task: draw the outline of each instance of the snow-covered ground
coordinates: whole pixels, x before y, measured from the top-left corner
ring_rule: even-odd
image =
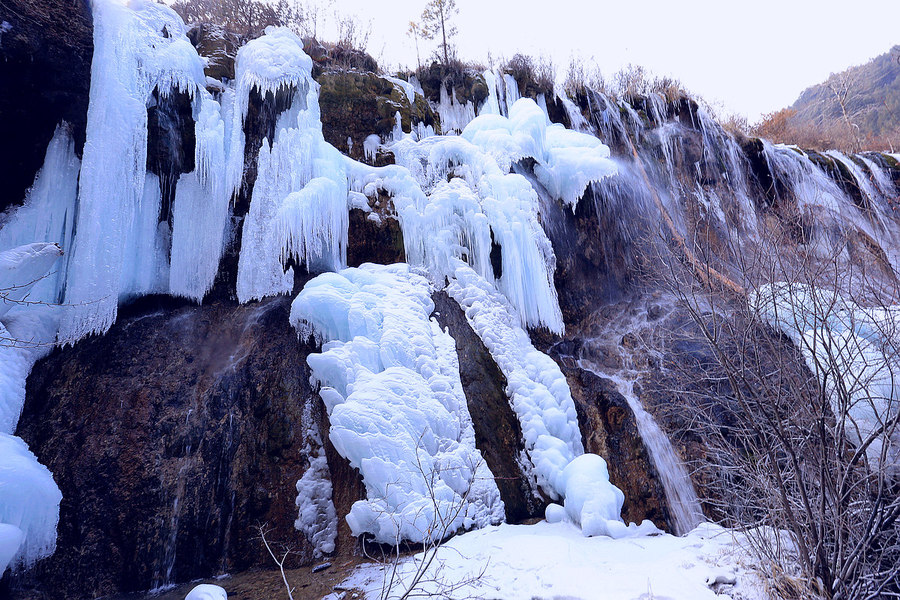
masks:
[[[686,536],[658,535],[617,539],[602,536],[585,537],[579,527],[567,522],[554,523],[541,522],[531,525],[503,525],[487,527],[455,537],[437,550],[436,558],[421,579],[416,596],[440,595],[451,590],[450,597],[504,599],[700,600],[707,598],[754,600],[767,598],[764,585],[752,568],[753,562],[740,545],[743,539],[739,534],[709,523],[703,523]],[[409,586],[424,555],[420,554],[401,560],[396,570],[396,581],[389,595],[384,593],[384,582],[390,579],[394,570],[393,565],[369,564],[359,566],[327,600],[349,598],[360,591],[366,599],[399,598]]]

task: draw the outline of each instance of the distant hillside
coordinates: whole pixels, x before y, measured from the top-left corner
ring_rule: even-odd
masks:
[[[805,89],[790,108],[768,115],[758,127],[758,133],[778,141],[822,148],[840,148],[849,150],[870,149],[874,150],[897,149],[900,145],[900,44],[887,52],[862,65],[852,67],[840,73],[833,74],[824,82]]]

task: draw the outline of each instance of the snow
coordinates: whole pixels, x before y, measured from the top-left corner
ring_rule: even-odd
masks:
[[[492,476],[475,444],[474,432],[459,377],[458,360],[453,339],[430,316],[434,309],[429,282],[402,264],[387,266],[368,264],[322,275],[308,282],[292,304],[291,321],[303,339],[311,335],[324,342],[322,353],[307,358],[331,422],[329,436],[336,450],[361,472],[368,498],[355,503],[346,518],[354,535],[371,534],[377,542],[395,544],[402,540],[417,542],[440,540],[461,528],[480,527],[503,520],[503,505]]]
[[[684,600],[723,599],[764,600],[769,597],[760,578],[753,569],[754,561],[741,548],[743,536],[709,523],[701,525],[684,537],[658,535],[616,540],[606,537],[583,537],[576,526],[563,522],[553,523],[542,522],[532,525],[499,525],[459,535],[439,548],[416,589],[417,595],[442,595],[452,590],[453,597],[472,597],[490,599],[521,598],[583,600]],[[340,584],[341,589],[360,589],[364,598],[399,598],[409,587],[425,555],[419,554],[402,560],[394,574],[391,565],[364,564]],[[385,583],[391,592],[381,596]],[[392,587],[388,578],[398,576]]]
[[[62,496],[47,468],[40,464],[20,438],[0,432],[0,524],[10,525],[20,530],[25,537],[12,561],[13,569],[21,567],[29,568],[36,560],[50,555],[54,551],[56,542],[56,528],[59,517],[59,505]],[[12,547],[14,532],[7,527],[0,530],[0,555]]]
[[[227,593],[222,587],[211,584],[201,584],[194,587],[185,598],[185,600],[227,600]]]
[[[384,78],[402,89],[411,105],[415,104],[416,88],[412,83],[395,77],[385,76]]]

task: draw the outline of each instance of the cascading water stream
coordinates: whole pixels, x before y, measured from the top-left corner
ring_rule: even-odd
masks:
[[[703,512],[686,466],[677,454],[668,437],[661,429],[651,414],[645,410],[634,389],[635,379],[633,375],[622,372],[613,374],[604,372],[595,365],[582,359],[578,361],[579,367],[594,374],[608,379],[615,383],[617,390],[626,400],[634,415],[637,428],[645,447],[656,470],[668,503],[674,531],[677,535],[684,535],[693,529],[704,520]]]

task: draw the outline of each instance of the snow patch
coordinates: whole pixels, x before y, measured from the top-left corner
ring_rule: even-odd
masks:
[[[708,523],[702,524],[684,537],[665,535],[623,539],[603,537],[583,537],[577,527],[566,522],[550,523],[543,522],[532,525],[501,525],[459,535],[437,549],[425,575],[415,583],[415,595],[440,596],[452,588],[454,597],[492,598],[566,598],[586,600],[628,599],[707,600],[738,598],[745,600],[767,600],[769,595],[763,582],[753,569],[755,562],[742,548],[743,535]],[[341,585],[342,589],[360,589],[364,598],[399,598],[413,586],[418,569],[426,557],[421,553],[400,561],[395,572],[390,565],[368,564],[360,566]],[[386,583],[388,594],[382,593]]]

